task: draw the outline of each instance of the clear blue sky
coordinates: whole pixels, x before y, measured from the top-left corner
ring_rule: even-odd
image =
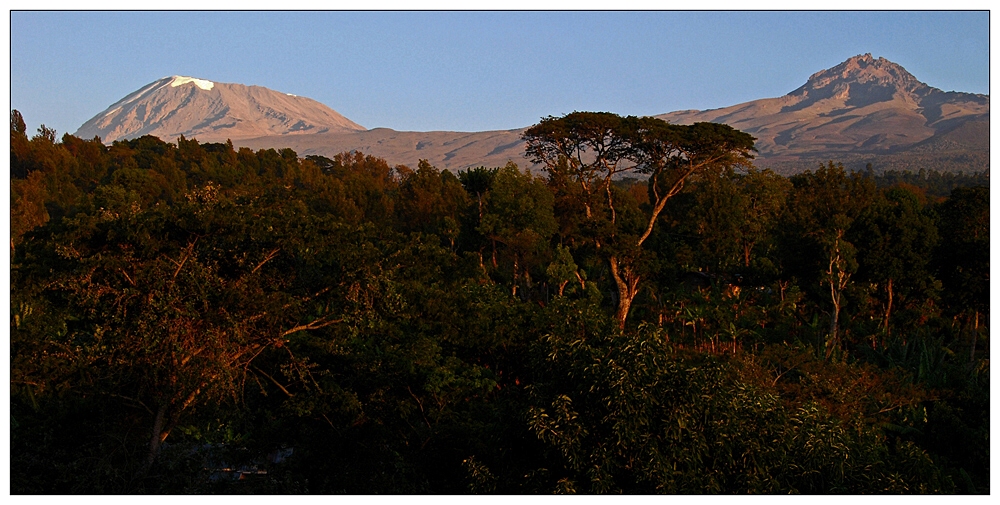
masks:
[[[41,122],[61,133],[75,131],[81,124],[127,94],[161,77],[178,74],[216,81],[257,85],[316,99],[369,129],[476,131],[519,128],[536,123],[540,117],[582,110],[612,111],[621,114],[652,115],[683,109],[717,108],[755,99],[780,96],[802,85],[810,75],[859,54],[872,53],[902,65],[923,82],[940,89],[989,94],[989,12],[934,12],[12,12],[10,19],[10,106],[21,111],[32,133]]]

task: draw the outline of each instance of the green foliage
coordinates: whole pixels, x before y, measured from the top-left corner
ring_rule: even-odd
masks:
[[[736,357],[722,360],[678,352],[655,329],[643,328],[631,334],[603,336],[598,332],[564,338],[549,334],[540,348],[553,375],[532,387],[529,427],[550,448],[548,473],[563,476],[577,492],[758,493],[793,492],[810,493],[937,492],[949,489],[936,471],[929,456],[914,445],[905,445],[892,458],[881,430],[856,418],[836,416],[812,401],[799,407],[786,406],[752,363]]]
[[[776,245],[774,239],[790,188],[789,181],[769,171],[750,169],[743,174],[731,170],[718,174],[708,174],[694,183],[690,191],[678,195],[676,203],[666,211],[663,220],[668,228],[665,232],[671,242],[668,246],[679,261],[681,268],[687,271],[702,271],[720,274],[739,274],[749,282],[761,283],[776,276]]]
[[[961,187],[987,186],[989,182],[988,172],[969,173],[961,172],[940,172],[936,170],[926,170],[922,168],[917,172],[888,170],[876,175],[872,172],[871,176],[879,188],[901,187],[910,189],[933,199],[943,199],[948,197],[954,189]]]
[[[943,202],[903,184],[881,185],[834,164],[788,179],[749,166],[753,138],[718,124],[683,126],[604,113],[579,113],[544,120],[528,132],[531,154],[547,162],[544,179],[510,165],[448,173],[419,160],[416,171],[356,152],[300,158],[292,150],[256,150],[181,138],[171,144],[149,136],[107,145],[43,128],[29,139],[21,115],[11,111],[11,488],[16,493],[229,493],[876,493],[989,492],[988,192],[985,187],[956,189]]]
[[[748,164],[752,157],[754,138],[723,124],[699,123],[689,126],[669,124],[656,118],[621,117],[611,113],[575,112],[560,118],[549,117],[524,132],[526,154],[536,162],[543,164],[556,199],[561,231],[567,239],[589,248],[606,262],[617,292],[617,317],[620,327],[624,328],[633,302],[638,294],[640,280],[647,274],[649,257],[642,250],[667,202],[679,193],[690,178],[706,173]],[[614,179],[632,171],[648,175],[648,204],[640,208],[633,194],[622,190],[613,183]]]
[[[939,210],[940,219],[941,245],[937,257],[937,267],[946,290],[946,296],[952,299],[952,306],[965,307],[981,312],[988,312],[989,258],[989,189],[983,185],[969,188],[958,188],[953,191],[951,197],[940,205]]]

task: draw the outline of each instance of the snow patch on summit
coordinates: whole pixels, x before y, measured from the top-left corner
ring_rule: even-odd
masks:
[[[190,77],[182,76],[174,76],[172,81],[170,84],[171,87],[177,87],[189,83],[193,83],[200,88],[207,91],[213,89],[214,83],[211,81]]]

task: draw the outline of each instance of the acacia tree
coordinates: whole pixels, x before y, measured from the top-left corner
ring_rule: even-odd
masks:
[[[755,138],[723,124],[699,123],[692,125],[673,125],[655,118],[624,117],[604,112],[575,112],[559,118],[547,117],[524,133],[527,154],[537,163],[543,164],[558,192],[575,198],[581,222],[582,239],[593,245],[606,258],[618,292],[617,321],[623,329],[642,276],[638,261],[644,243],[652,232],[658,217],[670,199],[678,194],[691,177],[701,172],[750,163]],[[650,200],[640,219],[622,223],[619,215],[622,209],[616,206],[621,197],[611,183],[614,177],[633,172],[648,176]]]

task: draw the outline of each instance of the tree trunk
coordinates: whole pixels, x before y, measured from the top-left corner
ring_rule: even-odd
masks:
[[[618,309],[616,315],[620,328],[624,330],[627,317],[632,303],[637,293],[637,288],[640,278],[640,276],[633,273],[630,267],[620,268],[618,256],[610,256],[609,261],[610,268],[618,290]]]
[[[829,337],[826,344],[825,358],[829,360],[834,348],[837,344],[840,306],[840,297],[838,292],[837,294],[833,295],[833,309],[831,312],[831,317],[829,333]]]
[[[886,337],[890,336],[890,318],[893,302],[893,282],[891,278],[887,282],[886,290],[888,295],[883,324],[885,332]]]
[[[970,349],[969,363],[970,369],[975,367],[975,353],[977,344],[978,336],[978,311],[974,311],[974,319],[973,330],[971,338],[972,339]]]
[[[162,434],[168,405],[163,403],[159,408],[155,416],[150,439],[149,448],[146,460],[140,472],[142,475],[146,474],[153,464],[159,452],[163,439]]]
[[[515,253],[514,258],[513,270],[512,289],[512,297],[516,297],[517,290],[518,286],[518,269],[519,265],[517,256]]]
[[[825,358],[829,359],[835,347],[839,346],[838,328],[839,324],[839,313],[841,309],[842,295],[848,284],[851,274],[844,269],[845,260],[842,256],[840,246],[840,240],[843,235],[843,230],[837,230],[837,239],[830,255],[828,269],[826,273],[830,288],[831,299],[833,307],[831,311],[830,332],[826,347]]]
[[[830,282],[830,289],[832,308],[830,317],[829,336],[826,342],[825,359],[829,359],[832,354],[834,348],[838,345],[839,315],[841,308],[842,283],[836,281],[836,284],[831,277]]]

